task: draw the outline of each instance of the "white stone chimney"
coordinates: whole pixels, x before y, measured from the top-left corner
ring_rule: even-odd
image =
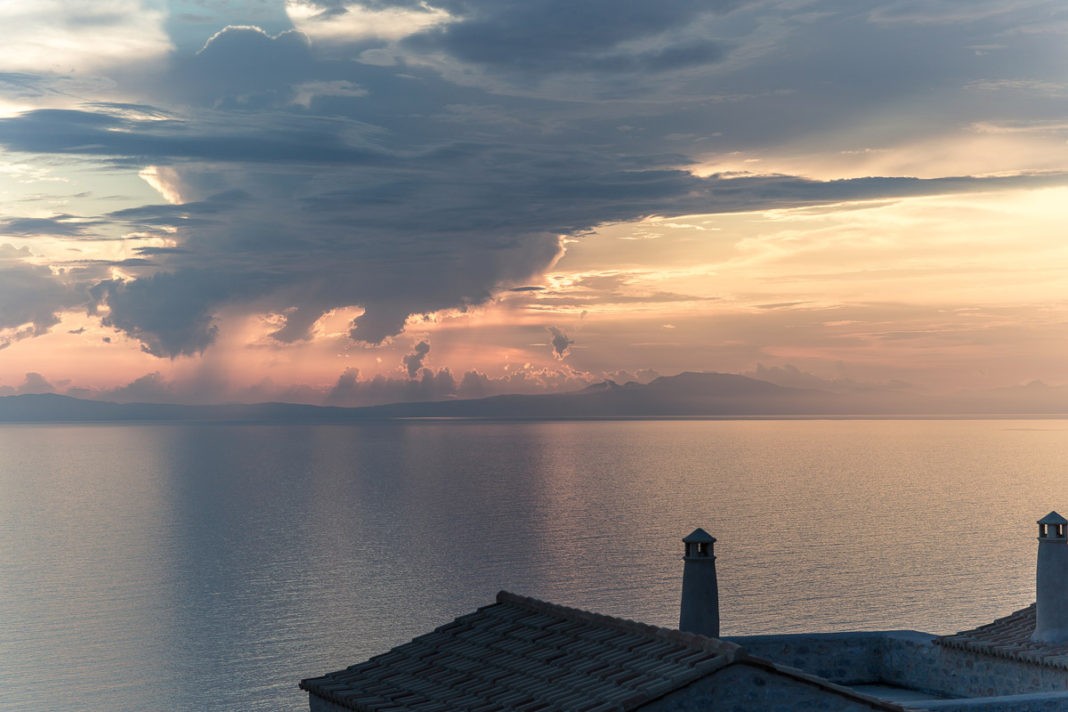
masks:
[[[718,587],[713,548],[716,539],[699,527],[682,540],[685,546],[679,630],[718,638],[720,631],[719,600]]]
[[[1051,512],[1037,522],[1039,527],[1036,579],[1036,625],[1031,640],[1039,643],[1059,644],[1068,642],[1068,521],[1056,512]]]

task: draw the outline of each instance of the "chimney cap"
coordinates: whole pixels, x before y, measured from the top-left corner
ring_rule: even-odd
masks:
[[[708,533],[703,528],[697,528],[682,540],[685,543],[715,543],[716,539]]]
[[[1052,511],[1037,522],[1038,524],[1051,525],[1064,525],[1068,524],[1068,519],[1066,519],[1055,511]]]

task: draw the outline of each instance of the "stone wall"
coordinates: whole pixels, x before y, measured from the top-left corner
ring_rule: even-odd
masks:
[[[942,689],[954,697],[990,697],[1045,692],[1068,692],[1068,671],[1004,658],[935,646],[925,650],[904,650],[891,646],[891,658],[902,661],[896,666],[901,672],[898,679],[915,682],[924,689]],[[931,661],[924,668],[924,657]],[[890,681],[897,682],[892,675]],[[910,662],[914,659],[921,664]]]
[[[935,645],[933,635],[912,631],[774,635],[735,637],[730,640],[743,646],[749,654],[790,666],[844,685],[872,683],[889,684],[943,696],[972,698],[1068,691],[1068,671]]]
[[[876,701],[866,702],[860,696],[779,672],[772,666],[752,665],[744,663],[734,663],[657,701],[641,707],[643,712],[737,712],[870,712],[874,709],[887,709]]]
[[[943,700],[923,703],[923,710],[930,712],[1062,712],[1068,709],[1068,691],[1058,693],[1045,693],[972,699]]]
[[[732,642],[742,645],[749,654],[763,658],[778,664],[793,667],[837,683],[847,685],[880,682],[883,668],[882,652],[884,637],[889,633],[879,632],[850,632],[846,633],[766,635],[727,638]]]

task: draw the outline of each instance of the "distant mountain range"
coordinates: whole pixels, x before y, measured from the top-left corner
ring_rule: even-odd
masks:
[[[1068,389],[1037,384],[994,391],[966,393],[938,399],[901,392],[838,393],[823,390],[790,388],[735,374],[689,372],[656,379],[647,384],[603,382],[575,392],[537,395],[504,395],[478,399],[407,403],[351,408],[278,403],[215,405],[190,405],[101,402],[53,394],[0,396],[0,422],[214,421],[219,422],[337,422],[408,418],[554,419],[575,418],[837,416],[1068,414]]]

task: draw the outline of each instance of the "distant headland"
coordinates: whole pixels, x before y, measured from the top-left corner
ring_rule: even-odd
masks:
[[[287,403],[196,405],[148,403],[119,403],[82,399],[56,394],[29,394],[0,397],[0,422],[111,422],[134,421],[292,422],[340,422],[428,418],[513,419],[705,418],[846,417],[1055,417],[1068,415],[1068,389],[1034,384],[1015,388],[938,397],[905,392],[840,393],[825,390],[792,388],[736,374],[687,372],[655,379],[647,384],[605,381],[574,392],[532,395],[501,395],[483,398],[399,403],[361,407],[340,407]]]

